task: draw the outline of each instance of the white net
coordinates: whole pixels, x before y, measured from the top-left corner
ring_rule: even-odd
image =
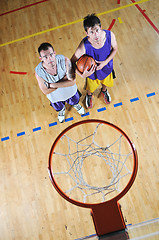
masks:
[[[117,195],[125,187],[129,180],[132,172],[133,160],[132,151],[128,141],[119,131],[111,127],[111,126],[99,123],[88,124],[81,127],[80,125],[70,130],[62,136],[55,149],[53,157],[52,166],[53,175],[59,187],[70,197],[76,200],[86,203],[93,203],[105,201]]]

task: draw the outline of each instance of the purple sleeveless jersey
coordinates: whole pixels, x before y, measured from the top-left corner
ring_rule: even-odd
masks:
[[[106,33],[106,40],[103,47],[99,49],[94,48],[88,40],[88,37],[86,37],[82,40],[84,40],[84,44],[86,52],[86,54],[93,57],[95,61],[96,60],[99,61],[103,61],[107,59],[111,52],[111,32],[108,30],[104,30]],[[109,63],[100,70],[96,71],[91,75],[88,77],[93,80],[97,79],[102,80],[106,78],[113,70],[113,58]]]

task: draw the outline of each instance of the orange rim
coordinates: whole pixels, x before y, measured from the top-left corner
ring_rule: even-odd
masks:
[[[124,196],[129,190],[133,184],[137,174],[138,164],[138,160],[137,153],[136,149],[134,145],[131,141],[130,139],[125,132],[115,125],[106,121],[102,120],[94,119],[88,119],[90,120],[85,120],[77,122],[71,125],[65,129],[58,135],[51,148],[49,156],[49,167],[48,165],[49,176],[52,183],[57,192],[66,200],[73,204],[81,207],[90,208],[94,207],[98,205],[102,205],[107,203],[108,202],[112,201],[116,201],[116,202]],[[79,125],[81,125],[87,123],[91,123],[89,122],[100,123],[111,126],[112,127],[121,133],[127,140],[132,150],[133,156],[133,169],[131,177],[129,181],[125,187],[118,195],[111,199],[107,201],[100,203],[92,203],[94,204],[80,202],[69,197],[62,191],[56,182],[53,175],[52,168],[52,161],[54,150],[57,144],[63,135],[71,129]]]

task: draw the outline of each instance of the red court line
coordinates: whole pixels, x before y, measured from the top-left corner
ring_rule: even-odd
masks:
[[[111,24],[110,25],[108,29],[110,31],[113,26],[115,23],[116,19],[113,19]]]
[[[10,71],[10,73],[15,74],[19,74],[24,75],[28,73],[26,72],[22,72]]]
[[[43,0],[29,5],[27,5],[23,7],[9,11],[4,13],[0,14],[0,16],[8,14],[22,9],[33,6],[34,5],[48,1],[49,0]]]
[[[159,30],[153,23],[145,13],[145,10],[142,10],[137,3],[136,5],[135,5],[145,18],[154,29],[159,35]],[[130,0],[134,3],[135,3],[135,0]]]

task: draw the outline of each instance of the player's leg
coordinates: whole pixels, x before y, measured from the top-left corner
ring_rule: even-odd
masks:
[[[105,85],[102,84],[101,93],[103,95],[104,101],[106,104],[110,104],[111,100],[111,97]]]
[[[80,115],[81,115],[85,114],[85,110],[79,103],[80,96],[79,95],[78,90],[75,95],[68,99],[66,102],[74,107]]]
[[[86,100],[86,107],[88,108],[92,108],[93,107],[92,96],[93,94],[88,90],[87,89]]]
[[[86,98],[86,107],[88,108],[92,108],[93,106],[92,98],[93,92],[97,89],[100,84],[99,80],[98,79],[94,80],[93,80],[89,78],[87,78],[86,81],[86,87],[87,91]]]
[[[65,118],[65,102],[61,101],[62,102],[58,102],[54,103],[50,102],[50,104],[58,113],[58,120],[60,123],[64,122]]]
[[[111,74],[107,76],[104,80],[101,81],[102,88],[101,89],[101,93],[103,96],[105,103],[108,104],[111,102],[111,97],[108,91],[107,86],[110,87],[112,87],[114,85],[113,81],[113,77],[112,72]]]

